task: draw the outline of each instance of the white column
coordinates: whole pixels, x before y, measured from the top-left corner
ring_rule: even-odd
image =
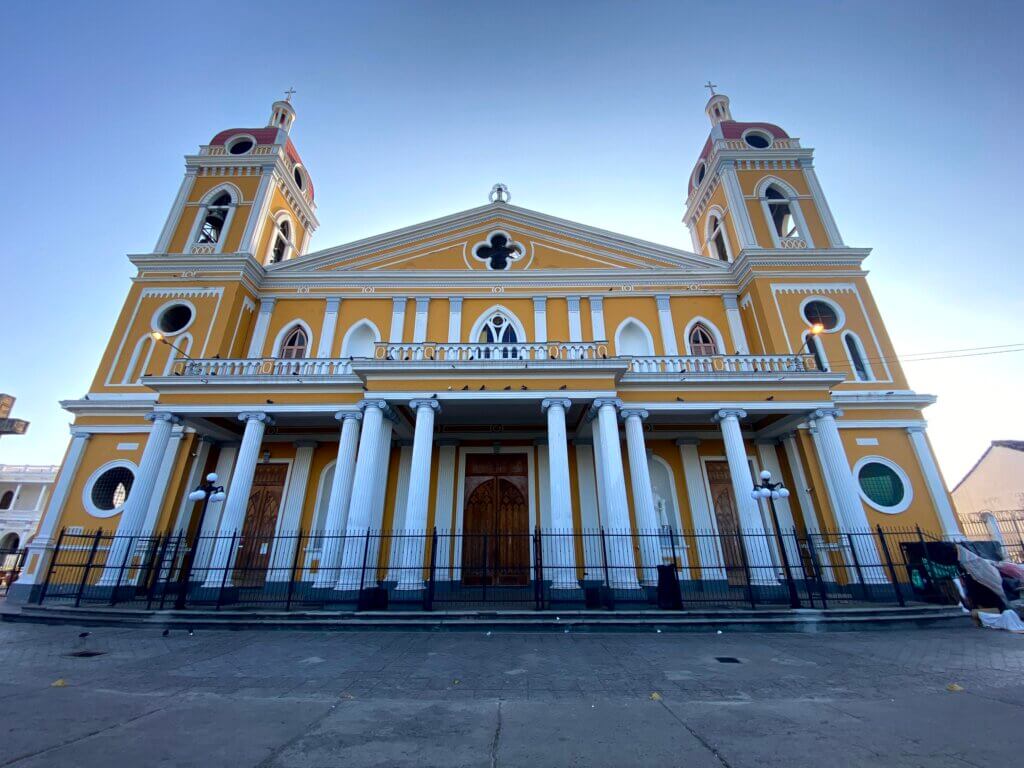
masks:
[[[270,564],[266,580],[272,582],[287,582],[293,578],[292,566],[295,561],[296,548],[300,543],[301,522],[302,512],[307,490],[311,464],[316,445],[316,441],[299,441],[295,443],[296,451],[288,483],[287,494],[283,502],[282,509],[276,529],[269,560]]]
[[[415,300],[415,314],[414,321],[413,342],[419,344],[426,341],[428,324],[430,297],[417,297]]]
[[[724,162],[720,168],[719,172],[726,195],[729,210],[729,214],[739,238],[740,250],[758,246],[742,190],[739,183],[735,166]]]
[[[114,540],[108,552],[105,567],[98,583],[104,587],[115,584],[120,572],[120,568],[134,543],[134,537],[145,534],[143,527],[148,509],[174,426],[181,423],[180,419],[168,413],[149,413],[144,417],[153,423],[135,478],[122,511]]]
[[[265,412],[243,412],[237,416],[245,425],[242,440],[239,447],[231,484],[227,489],[227,495],[217,534],[218,539],[214,547],[204,587],[231,586],[232,579],[228,569],[234,554],[233,542],[237,545],[236,536],[241,534],[250,497],[256,467],[266,426],[273,421]]]
[[[698,448],[699,440],[695,438],[681,438],[675,442],[679,446],[684,475],[702,578],[708,580],[725,580],[727,575],[722,565],[724,560],[720,540],[716,535],[717,527],[711,505],[707,495]]]
[[[165,500],[171,474],[176,462],[184,434],[180,431],[174,431],[171,435],[161,464],[159,469],[149,505],[147,509],[145,519],[141,529],[144,535],[152,535],[159,519],[159,515]]]
[[[742,322],[741,314],[738,303],[738,298],[736,294],[724,294],[722,298],[726,313],[727,321],[735,349],[733,350],[736,354],[745,355],[749,355],[749,348]],[[724,351],[729,354],[729,349]]]
[[[323,530],[324,538],[322,542],[318,569],[314,582],[314,588],[333,588],[338,580],[337,569],[340,563],[351,496],[360,426],[363,414],[353,411],[339,411],[334,418],[342,422],[337,455]]]
[[[623,409],[620,414],[625,424],[628,459],[630,470],[632,494],[637,531],[640,535],[641,558],[651,562],[644,562],[644,582],[650,584],[656,583],[656,567],[660,562],[660,526],[652,491],[648,458],[643,431],[643,422],[650,414],[644,409]],[[659,556],[653,560],[656,551]]]
[[[796,528],[788,498],[781,497],[774,500],[775,509],[781,536],[786,548],[787,558],[796,578],[803,578],[799,549],[794,533]],[[781,467],[779,462],[775,443],[761,443],[756,444],[758,455],[762,469],[769,471],[772,476],[772,482],[783,482]],[[762,504],[770,517],[770,511],[769,502],[765,500]]]
[[[578,586],[576,575],[574,542],[572,536],[574,529],[572,510],[566,425],[566,412],[572,402],[567,399],[543,399],[541,406],[547,417],[548,462],[549,488],[551,511],[551,524],[555,537],[550,555],[558,554],[557,558],[549,558],[553,567],[546,569],[553,574],[552,587],[559,589],[572,589]],[[554,567],[556,562],[562,567]]]
[[[449,310],[448,343],[453,344],[461,343],[462,302],[462,297],[449,297]]]
[[[197,167],[187,169],[172,207],[154,249],[154,253],[166,253],[170,246],[170,242],[181,221],[188,195],[193,188],[197,173]],[[191,243],[186,243],[185,249],[187,253]]]
[[[723,409],[714,417],[721,429],[738,513],[741,532],[751,572],[751,581],[755,584],[777,584],[774,564],[771,557],[771,548],[756,502],[750,497],[754,482],[750,469],[739,421],[747,415],[745,411],[737,409]]]
[[[803,464],[800,458],[796,433],[791,432],[780,437],[784,448],[796,488],[791,489],[797,500],[805,527],[808,536],[817,536],[820,532],[819,522],[815,510],[813,499],[810,493],[810,487]],[[822,577],[825,581],[835,581],[831,565],[823,558],[819,558]]]
[[[430,487],[435,414],[441,410],[437,399],[410,400],[409,406],[416,414],[409,485],[405,517],[405,530],[411,537],[399,542],[401,568],[396,589],[420,589],[424,585],[422,571]]]
[[[590,308],[592,330],[594,341],[607,341],[607,335],[606,331],[602,296],[590,296],[588,300]]]
[[[341,298],[337,297],[331,297],[326,300],[325,310],[322,328],[316,355],[317,358],[331,358],[332,354]]]
[[[534,317],[534,337],[533,341],[537,343],[544,343],[548,341],[547,333],[546,296],[533,297]]]
[[[345,529],[345,543],[342,553],[342,571],[338,576],[336,588],[345,590],[358,589],[365,543],[364,539],[370,529],[374,512],[375,487],[381,474],[380,463],[380,446],[385,437],[384,426],[387,403],[381,399],[361,403],[363,411],[362,425],[354,471],[351,499]]]
[[[569,342],[582,342],[582,330],[580,314],[580,296],[567,296],[568,316]]]
[[[591,423],[593,445],[592,449],[596,486],[597,513],[594,527],[607,527],[608,511],[607,492],[605,486],[605,475],[603,469],[604,462],[602,454],[600,434],[600,421],[594,417]],[[596,410],[592,416],[596,417]]]
[[[581,530],[583,537],[584,579],[593,580],[602,578],[602,551],[598,533],[600,522],[598,506],[597,473],[595,464],[594,439],[578,438],[573,441],[575,449],[580,508]]]
[[[675,356],[679,355],[674,322],[671,309],[670,296],[663,294],[655,296],[656,300],[660,331],[662,338],[665,356]]]
[[[54,542],[54,535],[61,517],[62,510],[81,462],[87,443],[91,436],[88,432],[73,432],[68,452],[53,488],[47,507],[36,534],[29,545],[25,563],[29,565],[35,560],[35,566],[33,571],[24,570],[16,585],[27,586],[43,583],[49,568],[49,559],[47,552]]]
[[[453,540],[451,534],[454,528],[453,514],[455,475],[456,443],[452,441],[438,441],[439,466],[435,508],[435,525],[439,531],[437,563],[438,572],[450,574]]]
[[[266,339],[271,317],[276,302],[276,298],[262,298],[254,324],[251,338],[247,354],[247,358],[259,358],[263,356],[263,349]]]
[[[849,533],[866,581],[878,583],[888,580],[881,567],[867,567],[881,564],[880,556],[873,536],[869,536],[871,529],[839,432],[836,419],[842,416],[842,411],[837,409],[818,409],[812,415],[814,428],[812,433],[824,465],[825,480],[831,490],[830,498],[834,500],[837,522],[842,532]]]
[[[604,525],[608,531],[607,544],[611,586],[621,588],[634,588],[638,586],[632,540],[632,530],[625,487],[622,455],[618,429],[617,410],[621,403],[619,399],[597,399],[594,403],[599,426],[600,454],[599,471],[603,477],[607,504]]]
[[[393,304],[391,324],[389,334],[389,343],[395,344],[403,342],[403,336],[407,298],[403,296],[393,297]]]
[[[263,263],[264,255],[255,253],[255,249],[267,217],[272,198],[273,166],[263,168],[256,194],[252,201],[249,216],[239,244],[239,251],[255,256],[259,262]]]
[[[964,538],[952,508],[946,487],[936,462],[923,426],[911,426],[906,429],[919,464],[924,475],[926,484],[945,537],[951,540],[958,540]]]

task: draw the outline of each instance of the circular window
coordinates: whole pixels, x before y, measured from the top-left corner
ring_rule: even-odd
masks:
[[[175,303],[166,306],[158,311],[154,324],[156,329],[167,335],[180,333],[191,324],[195,313],[190,305],[182,303]]]
[[[764,149],[770,147],[773,140],[771,136],[763,132],[757,131],[751,131],[744,134],[743,139],[748,146],[758,149]]]
[[[821,324],[826,331],[834,331],[840,324],[840,319],[839,314],[834,306],[822,300],[810,300],[803,307],[803,315],[809,325]]]
[[[109,517],[121,511],[131,492],[135,477],[132,467],[126,464],[118,464],[99,469],[90,479],[87,484],[84,496],[85,505],[90,514],[97,517]]]
[[[252,150],[255,145],[252,139],[245,137],[241,137],[231,142],[228,147],[228,152],[233,155],[240,155],[245,154]]]
[[[902,512],[909,506],[912,496],[909,479],[903,470],[893,463],[880,457],[866,457],[858,462],[855,468],[855,473],[861,494],[865,501],[876,510],[891,514]]]
[[[296,166],[293,172],[293,176],[296,183],[300,190],[304,189],[304,176],[302,171],[300,167]]]

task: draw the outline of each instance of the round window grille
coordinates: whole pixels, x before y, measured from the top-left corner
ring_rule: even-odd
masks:
[[[887,465],[877,462],[868,462],[861,467],[858,473],[858,481],[865,496],[879,507],[888,508],[897,507],[904,501],[906,490],[902,479],[897,472]]]
[[[839,318],[835,309],[829,304],[823,301],[815,300],[807,303],[804,309],[804,317],[811,326],[819,323],[828,331],[834,330],[839,324]]]
[[[90,494],[90,498],[93,504],[97,509],[107,511],[122,507],[129,496],[134,480],[134,474],[127,467],[114,467],[102,473],[95,481]]]
[[[193,311],[187,304],[174,304],[165,308],[160,314],[157,320],[157,329],[166,334],[172,334],[180,332],[189,325],[193,317]]]

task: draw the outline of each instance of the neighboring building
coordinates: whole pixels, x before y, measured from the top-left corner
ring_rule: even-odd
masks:
[[[60,467],[49,465],[16,465],[0,464],[0,553],[10,552],[22,548],[36,529]]]
[[[984,536],[1015,545],[1024,544],[1024,441],[994,440],[982,456],[952,491],[956,512],[965,533],[973,537]]]
[[[275,531],[344,532],[360,541],[367,530],[468,530],[494,543],[541,528],[763,532],[773,524],[764,502],[751,499],[752,472],[768,469],[794,492],[777,503],[781,526],[809,531],[917,525],[941,537],[959,534],[952,506],[925,432],[922,410],[936,398],[910,389],[861,266],[870,251],[845,245],[817,177],[810,150],[775,124],[734,122],[727,97],[717,94],[706,104],[712,130],[691,171],[680,175],[693,251],[675,249],[512,205],[507,188],[496,184],[486,205],[326,250],[308,251],[317,222],[312,178],[289,135],[296,112],[288,101],[275,102],[267,127],[222,130],[185,161],[185,177],[152,252],[129,257],[138,270],[88,393],[62,404],[74,417],[68,455],[18,588],[28,589],[44,580],[53,545],[63,527],[140,534],[195,530],[199,507],[185,497],[211,469],[227,484],[227,500],[210,506],[202,525],[204,533],[241,534],[249,568],[294,561],[305,578],[326,589],[346,587],[326,569],[360,556],[359,547],[302,546]],[[677,555],[706,580],[742,566],[737,546],[709,546]],[[488,551],[468,546],[441,554],[440,569],[455,582],[476,570]],[[601,552],[580,546],[561,557],[579,559],[558,577],[569,588],[601,571]],[[124,548],[96,554],[100,585],[112,585],[138,561]],[[382,547],[379,561],[402,565],[413,582],[426,554],[422,546]],[[525,578],[535,551],[518,545],[500,553],[511,571]],[[205,557],[229,587],[236,549],[225,545]],[[765,546],[747,553],[758,573],[776,572],[778,552]],[[634,552],[628,547],[607,554],[618,574],[635,573]]]

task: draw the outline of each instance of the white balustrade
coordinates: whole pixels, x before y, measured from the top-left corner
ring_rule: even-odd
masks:
[[[715,355],[713,356],[651,356],[630,358],[630,372],[637,374],[694,374],[767,373],[791,373],[814,372],[813,366],[807,364],[805,357],[800,355]]]
[[[294,359],[257,358],[253,359],[216,359],[180,360],[175,363],[173,375],[205,378],[220,377],[293,376],[297,378],[306,377],[325,377],[351,374],[351,360],[347,358],[343,359]]]
[[[469,362],[485,361],[518,360],[529,362],[552,360],[591,360],[608,358],[607,345],[595,342],[496,343],[377,343],[374,356],[379,360],[410,361]]]

